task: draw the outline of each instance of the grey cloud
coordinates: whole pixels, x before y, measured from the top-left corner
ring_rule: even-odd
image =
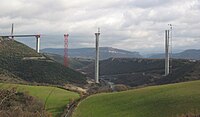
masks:
[[[129,2],[129,5],[141,8],[149,8],[161,6],[170,4],[170,2],[171,4],[173,0],[129,0],[128,4]]]
[[[100,39],[101,46],[110,46],[130,50],[144,52],[156,52],[163,51],[164,37],[164,30],[169,28],[166,24],[172,23],[174,27],[174,44],[176,44],[173,49],[177,50],[194,47],[198,48],[196,43],[200,43],[199,39],[200,23],[199,24],[200,5],[199,0],[179,0],[181,1],[173,0],[101,0],[101,2],[92,0],[40,0],[12,0],[12,2],[7,0],[1,0],[0,9],[0,34],[9,34],[11,23],[15,22],[15,34],[28,34],[32,33],[37,34],[46,34],[42,38],[42,48],[51,47],[63,47],[63,33],[70,33],[69,48],[84,47],[94,47],[94,34],[97,30],[97,27],[101,27],[101,41]],[[34,48],[35,40],[25,40],[21,39],[19,40]]]

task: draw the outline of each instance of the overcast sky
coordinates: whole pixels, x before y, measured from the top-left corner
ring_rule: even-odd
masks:
[[[94,42],[95,38],[94,34],[97,30],[97,26],[101,28],[100,45],[106,47],[108,46],[133,51],[138,51],[142,53],[150,52],[151,53],[163,52],[164,46],[164,30],[169,28],[168,24],[173,24],[173,45],[174,51],[179,51],[193,48],[200,49],[200,0],[0,0],[0,34],[2,35],[9,34],[11,29],[11,23],[15,23],[15,34],[42,34],[42,38],[41,48],[59,48],[63,47],[63,33],[69,33],[69,48],[94,47]],[[32,47],[34,47],[35,42],[35,38],[29,38],[26,42],[24,38],[19,40]]]

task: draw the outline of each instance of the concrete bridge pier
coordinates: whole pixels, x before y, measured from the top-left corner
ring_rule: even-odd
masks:
[[[36,35],[36,50],[38,54],[40,51],[40,35]]]

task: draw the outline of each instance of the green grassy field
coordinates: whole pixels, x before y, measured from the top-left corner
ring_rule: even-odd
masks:
[[[30,95],[36,97],[44,102],[45,102],[46,99],[51,91],[53,90],[52,94],[49,97],[47,101],[46,108],[47,111],[51,113],[55,117],[59,116],[61,115],[64,109],[71,99],[75,99],[79,98],[79,94],[62,89],[53,87],[41,86],[32,86],[26,85],[8,84],[4,84],[0,83],[0,88],[6,88],[17,87],[17,90],[21,92],[26,92]]]
[[[191,81],[193,82],[188,82],[169,85],[155,86],[126,91],[124,92],[113,93],[109,93],[97,94],[89,97],[80,103],[78,107],[73,115],[73,117],[177,117],[177,114],[178,115],[199,110],[200,112],[200,81]]]

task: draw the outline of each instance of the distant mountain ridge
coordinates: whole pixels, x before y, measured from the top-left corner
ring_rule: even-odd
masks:
[[[111,57],[118,58],[142,58],[142,56],[138,53],[140,52],[132,52],[124,50],[108,47],[100,47],[100,57],[101,61],[103,59],[113,58]],[[71,57],[83,58],[87,58],[94,59],[95,57],[95,48],[79,48],[75,49],[69,49],[68,51],[68,55]],[[61,55],[63,56],[64,50],[63,48],[46,48],[42,50],[42,52],[47,53],[51,53]]]
[[[173,58],[180,59],[189,59],[200,60],[200,50],[194,49],[188,49],[190,50],[186,50],[182,52],[178,53],[174,53],[172,56]],[[149,57],[150,58],[156,58],[160,59],[165,57],[165,54],[163,53],[159,54],[155,54]]]

